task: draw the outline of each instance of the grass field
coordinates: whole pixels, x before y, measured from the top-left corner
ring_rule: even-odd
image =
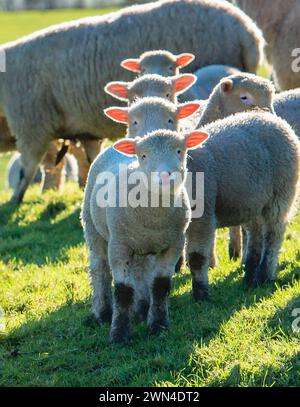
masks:
[[[144,324],[134,327],[134,335],[130,346],[110,345],[108,340],[109,326],[99,327],[90,316],[90,289],[87,273],[87,253],[79,220],[82,193],[76,185],[68,184],[62,193],[51,192],[41,195],[37,186],[31,187],[19,209],[5,205],[10,193],[1,193],[0,200],[0,304],[3,311],[0,315],[0,386],[113,386],[130,385],[269,386],[300,386],[300,334],[292,331],[292,310],[300,307],[300,213],[295,217],[288,229],[281,256],[277,283],[252,290],[246,289],[242,283],[243,273],[237,262],[229,261],[227,253],[227,231],[219,231],[218,247],[219,267],[211,271],[212,301],[201,304],[194,304],[190,296],[191,284],[189,272],[174,277],[170,305],[170,329],[159,337],[149,338]],[[6,41],[54,22],[99,12],[83,11],[36,13],[0,14],[0,41]],[[0,182],[3,186],[3,172],[8,156],[0,158]]]

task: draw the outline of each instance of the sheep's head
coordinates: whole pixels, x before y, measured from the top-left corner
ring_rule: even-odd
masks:
[[[157,97],[147,97],[138,101],[130,106],[129,108],[113,107],[104,110],[105,114],[113,120],[120,123],[126,124],[128,127],[128,137],[133,138],[139,136],[145,136],[146,134],[159,129],[164,129],[176,131],[179,126],[179,121],[188,117],[195,113],[200,107],[200,102],[190,102],[183,104],[177,105]]]
[[[137,99],[148,97],[160,97],[175,103],[177,99],[176,96],[182,93],[194,84],[197,78],[191,74],[186,74],[170,77],[163,77],[159,75],[151,74],[147,74],[138,78],[132,82],[124,82],[116,81],[108,83],[105,88],[106,92],[120,100],[125,101],[129,101],[129,103],[133,103]]]
[[[123,154],[130,156],[136,156],[139,163],[139,170],[144,174],[147,188],[157,188],[158,191],[162,192],[165,190],[175,193],[182,187],[185,180],[186,172],[186,161],[187,151],[198,147],[208,138],[208,134],[200,130],[194,131],[185,136],[180,135],[176,132],[168,130],[159,130],[148,134],[143,138],[138,137],[134,139],[127,138],[120,140],[114,144],[113,148]],[[170,188],[172,182],[173,188]]]
[[[222,80],[216,87],[213,92],[218,91],[221,97],[222,109],[225,116],[236,113],[251,110],[261,110],[273,112],[273,99],[275,91],[274,87],[270,81],[255,75],[246,73],[239,74],[230,76]]]
[[[195,59],[194,55],[189,53],[183,53],[179,55],[173,55],[171,52],[162,50],[157,50],[155,51],[149,51],[144,53],[137,59],[127,59],[121,62],[121,66],[126,69],[135,72],[139,74],[158,74],[164,76],[170,76],[178,74],[180,69],[184,67],[190,63]]]

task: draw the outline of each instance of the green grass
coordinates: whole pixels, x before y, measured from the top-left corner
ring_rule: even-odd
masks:
[[[76,9],[58,10],[36,11],[4,12],[0,12],[0,43],[11,41],[17,39],[22,36],[29,34],[37,30],[42,29],[54,24],[63,22],[83,17],[105,14],[105,13],[115,11],[117,8],[109,7],[111,8],[99,9]]]
[[[191,284],[189,273],[174,276],[170,304],[170,330],[156,338],[149,338],[144,324],[134,327],[133,340],[128,347],[110,345],[108,339],[109,327],[97,325],[90,317],[90,287],[86,271],[88,262],[79,216],[82,193],[76,186],[68,184],[63,193],[51,192],[41,195],[37,186],[30,188],[23,204],[18,209],[5,205],[10,193],[2,193],[0,199],[0,305],[5,313],[5,324],[0,335],[0,386],[103,386],[138,385],[267,386],[300,385],[300,335],[292,331],[292,310],[300,307],[300,213],[295,217],[287,233],[280,259],[278,282],[249,291],[242,284],[243,273],[237,262],[229,261],[227,253],[227,232],[219,231],[218,247],[219,267],[210,272],[212,291],[211,302],[194,304],[190,296]],[[99,11],[81,10],[77,11],[10,13],[0,13],[0,42],[8,41],[50,24],[84,15],[99,14]],[[0,157],[0,191],[4,182],[4,172],[9,155]]]
[[[174,276],[170,305],[170,330],[155,338],[148,337],[145,324],[135,326],[132,341],[128,347],[109,345],[109,327],[97,325],[90,315],[90,287],[86,271],[88,262],[86,249],[79,220],[80,203],[83,193],[76,186],[68,184],[63,193],[49,192],[41,197],[37,186],[31,187],[22,206],[15,208],[5,205],[7,194],[1,197],[0,204],[0,304],[5,312],[6,329],[0,337],[0,386],[77,386],[166,385],[232,386],[295,386],[300,384],[300,335],[292,331],[292,309],[300,306],[300,214],[295,217],[287,233],[280,261],[280,268],[277,283],[248,291],[242,283],[243,273],[237,262],[229,261],[227,254],[227,236],[224,230],[219,232],[218,246],[219,268],[210,271],[212,294],[211,302],[196,304],[191,300],[191,281],[188,273]]]

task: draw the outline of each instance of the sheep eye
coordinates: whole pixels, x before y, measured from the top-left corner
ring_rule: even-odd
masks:
[[[181,150],[179,148],[177,151],[178,154],[181,154]]]
[[[133,123],[134,126],[137,126],[138,124],[139,123],[135,120]]]
[[[168,122],[169,124],[173,124],[174,123],[173,119],[169,119]]]
[[[168,92],[166,95],[166,98],[170,99],[168,98],[170,98],[170,94]]]
[[[146,155],[144,153],[141,158],[144,160],[146,157]]]
[[[173,72],[174,70],[173,66],[169,66],[169,69],[168,67],[169,71]]]
[[[249,98],[245,95],[246,96],[242,96],[239,98],[243,101],[247,101],[248,99]]]

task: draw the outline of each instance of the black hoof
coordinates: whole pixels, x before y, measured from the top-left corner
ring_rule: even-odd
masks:
[[[193,298],[196,302],[205,301],[209,300],[210,297],[209,292],[209,287],[206,285],[202,283],[198,282],[193,282],[193,286],[192,290],[193,294]]]
[[[151,322],[148,326],[148,330],[150,335],[157,335],[164,331],[168,329],[169,324],[168,320],[164,319],[166,320],[155,321]]]

